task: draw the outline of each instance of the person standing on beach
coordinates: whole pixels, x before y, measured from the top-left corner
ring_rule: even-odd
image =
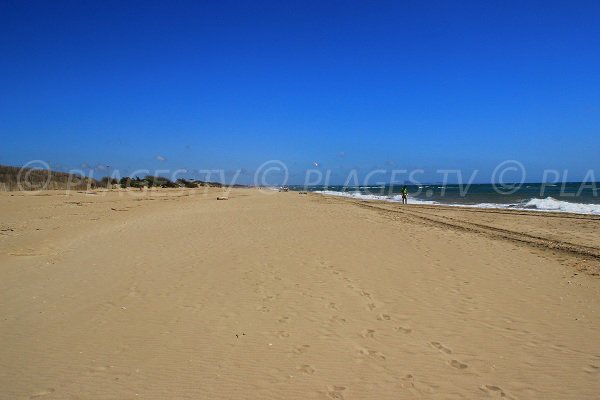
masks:
[[[402,204],[407,204],[408,190],[406,185],[404,185],[401,190]]]

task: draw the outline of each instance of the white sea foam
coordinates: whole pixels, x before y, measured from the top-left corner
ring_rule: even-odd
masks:
[[[317,193],[325,195],[345,197],[358,199],[363,200],[375,200],[393,202],[401,202],[401,195],[390,196],[363,194],[359,192],[349,192],[331,191],[327,190],[325,191],[314,191]],[[411,198],[411,203],[418,204],[439,204],[433,201],[428,201]]]
[[[558,200],[551,197],[548,197],[544,199],[533,198],[526,203],[524,207],[529,208],[546,211],[553,211],[586,214],[600,214],[600,204],[592,204],[576,203]]]
[[[409,203],[414,204],[439,205],[447,206],[495,209],[514,209],[536,211],[545,211],[600,215],[600,204],[588,204],[563,201],[548,197],[544,199],[533,198],[526,202],[516,204],[500,203],[459,204],[446,204],[433,201],[421,200],[413,198],[409,196]],[[358,192],[320,191],[314,192],[326,195],[346,197],[364,200],[375,200],[393,202],[401,202],[401,195],[389,196],[362,194]]]

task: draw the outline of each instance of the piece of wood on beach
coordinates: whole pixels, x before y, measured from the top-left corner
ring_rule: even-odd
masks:
[[[228,200],[228,197],[220,196],[216,198],[218,199],[216,200]]]

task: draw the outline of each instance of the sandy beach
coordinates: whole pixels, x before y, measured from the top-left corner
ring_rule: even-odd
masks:
[[[600,392],[600,216],[416,206],[309,195],[242,189],[232,190],[227,201],[216,201],[222,190],[98,191],[94,194],[45,191],[33,195],[16,192],[0,194],[0,399],[362,399],[597,399]]]

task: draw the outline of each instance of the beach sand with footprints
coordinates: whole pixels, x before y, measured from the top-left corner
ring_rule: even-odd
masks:
[[[246,189],[232,189],[227,201],[216,201],[221,189],[135,191],[70,192],[0,193],[0,398],[5,399],[432,399],[493,398],[520,399],[596,399],[600,390],[600,216],[416,206]]]

